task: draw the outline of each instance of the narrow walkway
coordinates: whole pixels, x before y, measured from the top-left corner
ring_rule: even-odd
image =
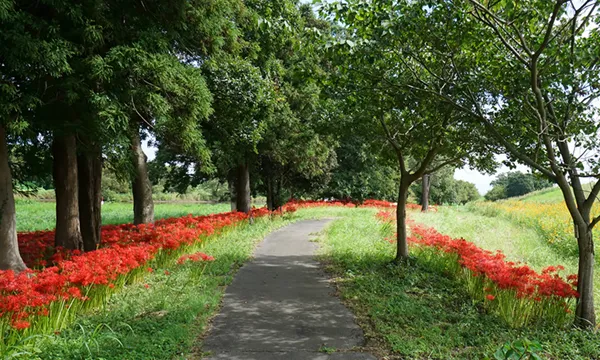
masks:
[[[362,330],[355,324],[352,313],[342,305],[339,299],[332,295],[333,290],[313,257],[317,245],[309,241],[311,235],[320,232],[329,221],[310,220],[296,223],[269,235],[255,253],[255,259],[242,268],[226,291],[221,312],[214,320],[213,327],[205,340],[203,350],[210,353],[208,359],[249,360],[376,360],[373,355],[348,351],[354,347],[362,345],[364,341]],[[325,347],[332,350],[343,351],[330,354],[319,351]]]

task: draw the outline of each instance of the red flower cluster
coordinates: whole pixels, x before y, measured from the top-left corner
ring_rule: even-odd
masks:
[[[288,203],[283,206],[283,210],[286,211],[291,207],[296,209],[301,208],[322,207],[331,206],[344,206],[353,208],[356,207],[355,203],[349,200],[334,200],[330,201],[316,200],[307,200],[291,199]]]
[[[33,315],[48,315],[48,306],[55,301],[75,299],[87,300],[81,291],[100,285],[111,287],[117,278],[143,266],[161,251],[170,252],[183,246],[195,243],[202,237],[206,237],[227,226],[233,225],[247,218],[246,214],[235,212],[196,217],[190,216],[160,220],[153,224],[136,226],[131,224],[103,226],[102,231],[103,244],[100,249],[82,254],[78,251],[69,252],[61,248],[47,260],[54,250],[52,246],[54,235],[53,231],[19,234],[20,247],[29,266],[42,266],[49,262],[55,265],[38,270],[27,270],[18,274],[11,271],[0,271],[0,318],[9,316],[14,327],[20,330],[29,326],[27,319]],[[252,216],[259,217],[269,214],[268,209],[253,210]]]
[[[332,206],[359,207],[391,208],[395,208],[397,204],[386,201],[369,199],[364,201],[361,205],[357,201],[348,200],[332,200],[328,201],[320,200],[303,200],[293,199],[284,206],[284,210],[290,207],[301,208],[317,207]],[[407,209],[421,209],[420,205],[410,203],[406,205]]]
[[[505,255],[499,251],[495,253],[478,247],[474,244],[463,239],[453,239],[448,236],[441,234],[434,229],[411,223],[411,231],[413,235],[408,240],[413,243],[435,248],[446,253],[451,253],[458,256],[461,266],[468,269],[475,276],[484,276],[491,281],[500,289],[515,290],[518,299],[525,297],[534,299],[544,297],[576,298],[579,294],[575,291],[577,284],[577,275],[570,275],[566,282],[558,273],[565,268],[561,266],[545,268],[540,275],[528,266],[505,261]],[[489,301],[493,299],[488,297]]]
[[[369,199],[371,200],[365,200],[361,206],[362,207],[369,207],[388,208],[395,208],[396,204],[390,202],[379,200],[375,200]]]
[[[178,264],[182,264],[188,261],[194,262],[203,261],[213,261],[216,259],[215,258],[204,253],[200,252],[192,254],[187,254],[180,257],[177,261]]]
[[[383,210],[381,211],[380,211],[375,215],[380,221],[385,223],[388,222],[392,222],[396,220],[396,216],[395,213],[388,211]]]

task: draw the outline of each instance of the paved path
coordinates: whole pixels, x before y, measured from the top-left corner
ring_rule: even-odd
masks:
[[[309,220],[296,223],[269,235],[255,253],[255,259],[240,269],[233,282],[227,289],[220,314],[215,317],[212,328],[204,342],[203,351],[210,352],[209,360],[250,360],[376,360],[374,356],[365,353],[341,352],[326,354],[318,351],[323,346],[347,351],[364,343],[362,330],[355,324],[353,316],[332,294],[333,290],[313,257],[316,246],[309,238],[323,229],[328,221]]]

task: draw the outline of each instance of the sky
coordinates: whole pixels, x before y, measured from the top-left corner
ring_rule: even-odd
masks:
[[[512,170],[507,167],[503,165],[499,167],[496,173],[492,175],[485,174],[478,171],[470,169],[468,166],[464,167],[461,169],[457,169],[454,175],[454,179],[467,181],[475,184],[480,194],[484,195],[492,188],[491,183],[499,174],[505,173],[511,171],[520,171],[525,173],[530,172],[528,167],[519,164],[516,167],[516,169]],[[501,156],[496,159],[501,160]]]

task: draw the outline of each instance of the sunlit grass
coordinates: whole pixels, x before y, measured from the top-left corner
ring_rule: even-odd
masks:
[[[321,258],[335,277],[342,297],[357,315],[368,339],[366,346],[381,357],[408,359],[476,359],[493,358],[493,353],[505,343],[526,338],[542,343],[542,358],[563,359],[587,359],[600,357],[599,335],[578,331],[549,327],[530,327],[517,330],[511,328],[496,316],[487,313],[482,303],[471,299],[461,282],[436,265],[437,263],[413,250],[413,257],[408,263],[400,265],[391,264],[394,254],[394,246],[383,240],[382,227],[373,217],[367,217],[361,214],[351,214],[330,226],[321,240],[323,245]],[[463,221],[475,220],[468,232],[473,233],[479,225],[476,217],[463,216]],[[501,224],[497,227],[488,222],[488,235],[501,230]],[[434,214],[430,217],[443,222],[442,214]]]

